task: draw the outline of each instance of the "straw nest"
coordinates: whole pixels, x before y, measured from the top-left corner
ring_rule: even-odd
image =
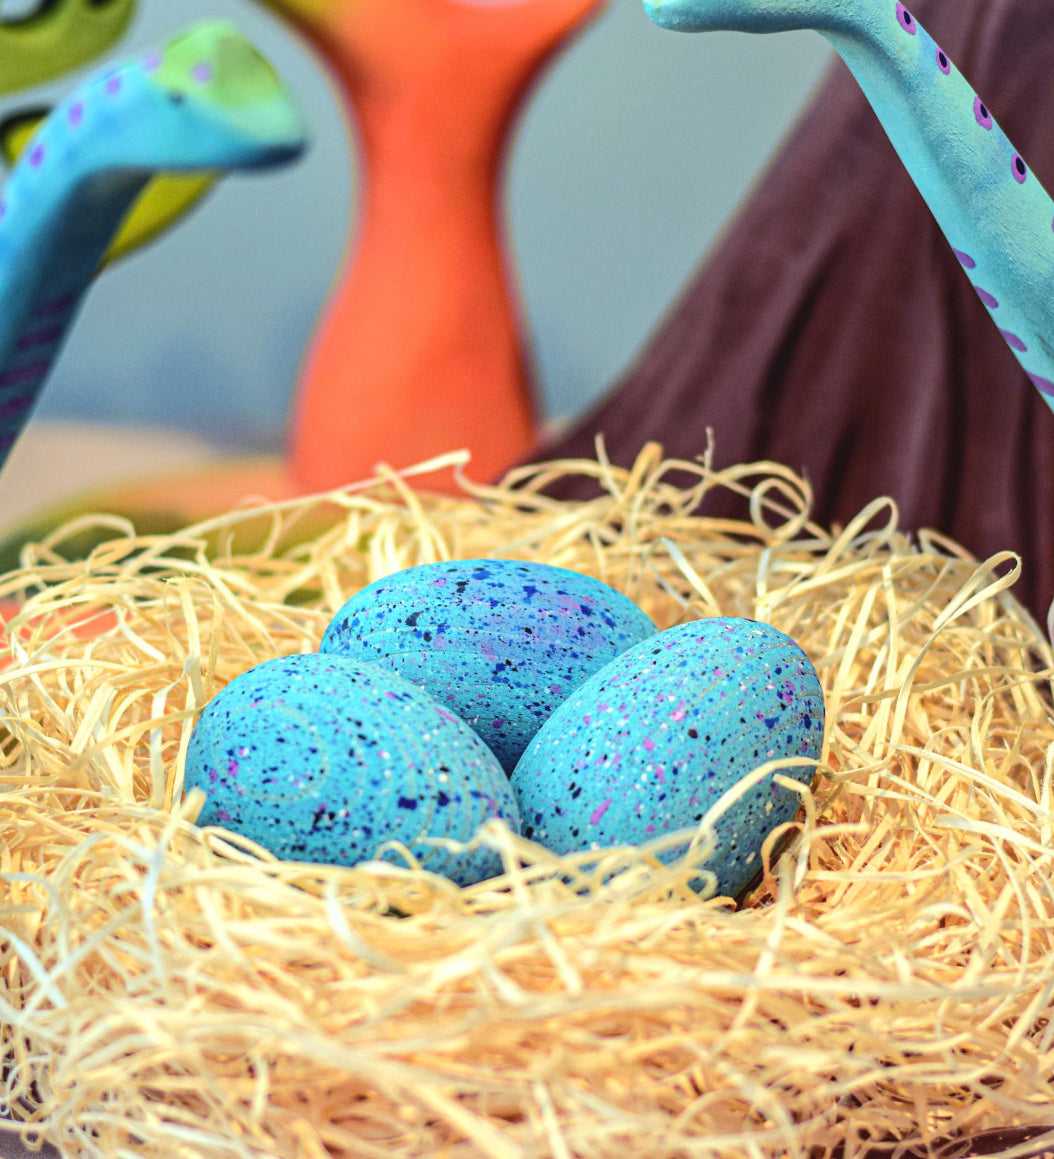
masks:
[[[1019,565],[1010,554],[979,563],[938,535],[901,533],[893,504],[880,499],[842,530],[810,523],[808,486],[769,462],[718,472],[705,463],[667,463],[651,445],[629,471],[599,461],[545,464],[459,498],[426,496],[394,473],[326,497],[329,529],[297,543],[317,498],[238,513],[160,539],[122,527],[84,563],[62,558],[67,529],[25,552],[23,569],[0,580],[0,594],[27,598],[5,637],[9,664],[0,676],[3,766],[0,770],[0,1110],[76,1156],[425,1158],[830,1157],[1039,1153],[1042,1128],[1052,1128],[1054,949],[1052,648],[1009,591]],[[315,649],[331,613],[360,585],[404,565],[482,555],[534,558],[589,572],[631,595],[663,626],[716,613],[765,619],[796,637],[817,664],[828,702],[828,736],[819,778],[762,882],[739,908],[689,891],[690,865],[662,866],[648,849],[615,851],[599,866],[554,857],[496,825],[479,836],[504,851],[506,875],[463,891],[412,866],[375,862],[348,869],[278,862],[230,834],[193,825],[200,798],[182,799],[182,761],[196,711],[232,676],[269,656]],[[604,494],[576,504],[544,497],[545,481],[568,471],[595,476]],[[749,498],[749,519],[729,523],[697,513],[711,488],[732,488]],[[242,551],[237,532],[252,517],[267,541]]]

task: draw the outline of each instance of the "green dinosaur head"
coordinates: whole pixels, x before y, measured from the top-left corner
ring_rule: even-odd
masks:
[[[192,95],[197,105],[214,110],[231,127],[253,137],[287,142],[298,151],[303,147],[304,131],[300,117],[281,80],[269,62],[227,21],[208,21],[197,25],[168,43],[159,55],[152,75],[155,81],[172,94]]]
[[[117,41],[127,26],[135,7],[136,0],[39,0],[7,5],[7,15],[4,4],[0,1],[0,95],[39,84],[76,68],[101,55]]]

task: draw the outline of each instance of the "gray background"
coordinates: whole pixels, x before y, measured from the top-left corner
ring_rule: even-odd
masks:
[[[600,18],[559,57],[528,99],[510,149],[504,207],[543,410],[551,420],[573,415],[605,388],[632,359],[673,300],[801,107],[829,57],[824,41],[810,32],[771,37],[674,35],[651,26],[637,0],[613,0]],[[141,0],[138,15],[116,54],[165,38],[194,18],[232,17],[278,66],[302,104],[314,137],[310,154],[292,170],[276,175],[230,177],[204,206],[159,242],[108,272],[96,284],[37,412],[39,416],[181,428],[245,450],[279,446],[297,370],[316,318],[341,265],[358,182],[354,154],[335,93],[309,49],[253,0]],[[2,101],[0,112],[60,92],[68,81]]]

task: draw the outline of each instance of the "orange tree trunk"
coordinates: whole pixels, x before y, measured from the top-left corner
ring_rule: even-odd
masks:
[[[472,453],[471,477],[483,480],[495,477],[535,445],[537,431],[521,330],[501,235],[498,197],[503,149],[517,106],[538,70],[562,42],[602,6],[603,0],[525,0],[489,5],[440,0],[267,0],[305,30],[336,72],[359,130],[364,174],[362,205],[349,268],[325,312],[309,352],[295,403],[290,464],[295,485],[311,489],[335,487],[372,473],[380,460],[401,468],[441,452],[467,447]]]

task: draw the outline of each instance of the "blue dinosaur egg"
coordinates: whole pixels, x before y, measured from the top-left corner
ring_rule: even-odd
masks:
[[[796,642],[772,626],[738,618],[715,618],[678,625],[625,651],[571,694],[538,732],[524,752],[511,779],[520,804],[525,835],[560,854],[591,848],[644,843],[670,832],[696,827],[712,804],[745,775],[768,761],[788,757],[820,757],[825,718],[823,693],[814,666]],[[715,824],[716,846],[705,867],[716,874],[718,895],[739,896],[761,867],[761,844],[774,827],[793,818],[800,802],[797,794],[776,784],[771,774],[741,797]],[[815,768],[791,766],[779,772],[810,785]],[[666,862],[682,856],[687,843],[660,854]]]
[[[235,678],[206,705],[193,730],[187,753],[185,784],[208,793],[198,824],[218,824],[251,838],[280,858],[349,865],[378,856],[399,860],[392,851],[378,852],[384,843],[394,839],[406,845],[427,869],[468,885],[503,871],[499,855],[485,848],[458,854],[424,843],[424,837],[468,841],[485,820],[501,816],[515,833],[520,831],[519,813],[508,780],[497,760],[469,727],[418,688],[389,671],[340,656],[309,654],[266,660]]]
[[[510,774],[529,740],[570,692],[622,651],[656,634],[656,626],[635,603],[605,583],[575,571],[537,563],[502,559],[474,559],[423,565],[406,569],[366,586],[344,604],[326,630],[319,650],[382,665],[424,689],[466,721],[490,747]]]

